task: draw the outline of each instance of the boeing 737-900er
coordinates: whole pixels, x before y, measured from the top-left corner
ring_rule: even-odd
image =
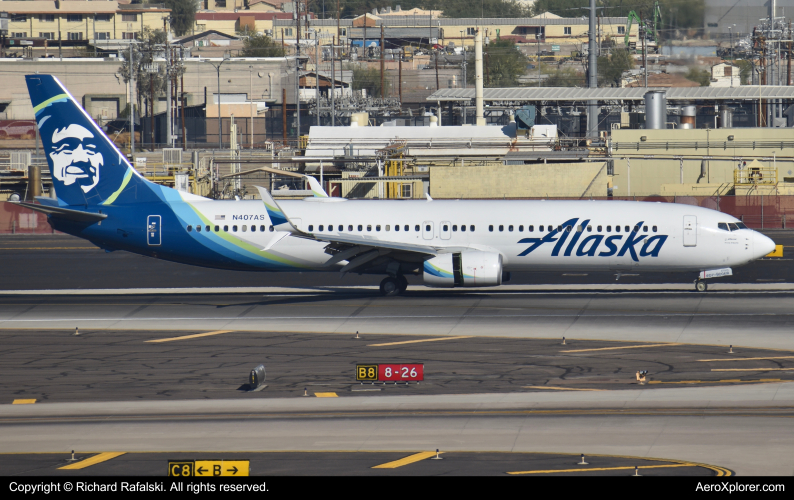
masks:
[[[510,271],[542,271],[691,272],[698,291],[706,291],[706,278],[732,275],[731,269],[773,252],[774,242],[733,217],[720,212],[694,206],[669,203],[612,201],[503,201],[427,200],[350,200],[328,197],[315,178],[306,177],[315,196],[301,200],[276,201],[265,188],[258,188],[262,200],[212,200],[150,182],[140,174],[57,79],[48,75],[27,75],[26,80],[57,198],[38,197],[38,203],[19,203],[24,206],[47,214],[52,228],[85,239],[108,251],[123,250],[161,259],[205,267],[254,271],[334,271],[386,275],[379,287],[383,295],[396,295],[407,289],[406,275],[422,273],[426,285],[434,287],[496,287],[509,279]]]

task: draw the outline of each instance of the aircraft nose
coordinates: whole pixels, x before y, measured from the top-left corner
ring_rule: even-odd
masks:
[[[768,237],[758,232],[754,231],[753,238],[753,250],[754,258],[757,259],[765,256],[774,251],[776,246],[774,241]]]

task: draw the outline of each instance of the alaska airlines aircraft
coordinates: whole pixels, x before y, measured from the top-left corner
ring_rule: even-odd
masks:
[[[664,203],[608,201],[500,201],[428,200],[350,200],[328,197],[314,177],[307,177],[315,197],[276,202],[265,188],[258,188],[262,200],[212,200],[152,183],[139,174],[60,82],[50,75],[27,75],[26,80],[55,189],[57,199],[38,197],[40,204],[19,203],[27,208],[46,213],[54,229],[86,239],[108,251],[123,250],[166,260],[213,268],[256,271],[330,271],[385,274],[379,290],[385,295],[397,295],[408,287],[405,275],[423,273],[425,284],[436,287],[496,287],[508,279],[510,271],[541,271],[692,272],[698,291],[706,291],[706,278],[731,275],[731,269],[773,252],[775,242],[727,214],[694,206]]]

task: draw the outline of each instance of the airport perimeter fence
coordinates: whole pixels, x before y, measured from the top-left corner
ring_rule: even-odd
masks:
[[[781,229],[794,229],[794,195],[755,195],[751,196],[713,196],[709,197],[681,196],[616,197],[594,197],[593,200],[628,201],[639,201],[683,204],[702,207],[720,211],[740,219],[750,228],[770,230]],[[48,223],[46,215],[38,213],[9,202],[1,202],[0,207],[0,234],[46,234],[55,232]],[[562,200],[571,200],[580,198],[555,198]],[[540,198],[519,198],[523,199],[542,199]]]

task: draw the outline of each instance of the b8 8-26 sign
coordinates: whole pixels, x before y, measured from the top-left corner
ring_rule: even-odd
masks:
[[[424,364],[411,363],[413,364],[370,364],[366,365],[362,364],[356,365],[356,381],[367,382],[406,381],[424,381]]]

